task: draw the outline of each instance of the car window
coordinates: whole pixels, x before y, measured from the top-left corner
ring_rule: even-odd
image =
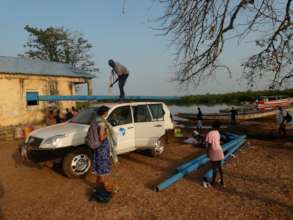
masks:
[[[139,105],[134,107],[134,121],[137,122],[148,122],[152,121],[150,113],[147,107],[147,105]]]
[[[111,113],[107,119],[112,125],[112,126],[116,126],[121,125],[132,123],[132,118],[130,106],[121,106],[123,107],[119,107],[114,110]]]
[[[164,120],[164,116],[165,112],[164,112],[162,104],[152,104],[150,105],[149,105],[151,112],[153,120]]]
[[[96,114],[94,110],[92,109],[89,109],[82,111],[77,115],[70,120],[70,122],[74,123],[83,124],[90,124],[91,122],[91,121],[95,115]]]

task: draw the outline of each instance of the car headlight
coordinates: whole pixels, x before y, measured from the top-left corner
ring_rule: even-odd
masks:
[[[31,134],[27,136],[24,143],[27,144],[31,136]]]
[[[45,140],[40,146],[40,148],[55,148],[60,144],[61,138],[62,140],[65,136],[66,138],[66,135],[58,135],[51,137]]]
[[[31,136],[27,136],[24,142],[26,144],[27,144],[30,137]]]

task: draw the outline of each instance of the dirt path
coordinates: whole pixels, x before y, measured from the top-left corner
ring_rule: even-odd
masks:
[[[265,141],[249,140],[250,146],[244,148],[237,152],[236,158],[231,159],[224,167],[225,174],[226,188],[222,189],[203,188],[199,180],[201,170],[183,179],[164,191],[157,193],[152,190],[155,185],[171,174],[176,166],[198,154],[203,150],[181,144],[169,144],[164,154],[158,158],[152,158],[139,153],[131,153],[120,157],[120,165],[114,168],[113,177],[118,183],[120,191],[109,205],[88,202],[88,194],[94,182],[94,178],[91,174],[85,179],[69,179],[48,167],[29,167],[16,163],[14,153],[17,147],[17,142],[1,142],[0,150],[0,219],[87,219],[292,219],[293,211],[293,143],[282,143],[278,141]]]

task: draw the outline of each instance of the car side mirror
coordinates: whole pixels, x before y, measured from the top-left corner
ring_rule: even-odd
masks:
[[[118,125],[118,122],[116,120],[112,119],[108,121],[110,122],[109,123],[114,127]]]

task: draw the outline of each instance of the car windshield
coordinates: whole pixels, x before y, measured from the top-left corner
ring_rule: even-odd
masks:
[[[86,124],[90,124],[92,118],[95,113],[93,109],[89,109],[85,110],[81,112],[76,116],[71,119],[70,121],[71,123]]]

